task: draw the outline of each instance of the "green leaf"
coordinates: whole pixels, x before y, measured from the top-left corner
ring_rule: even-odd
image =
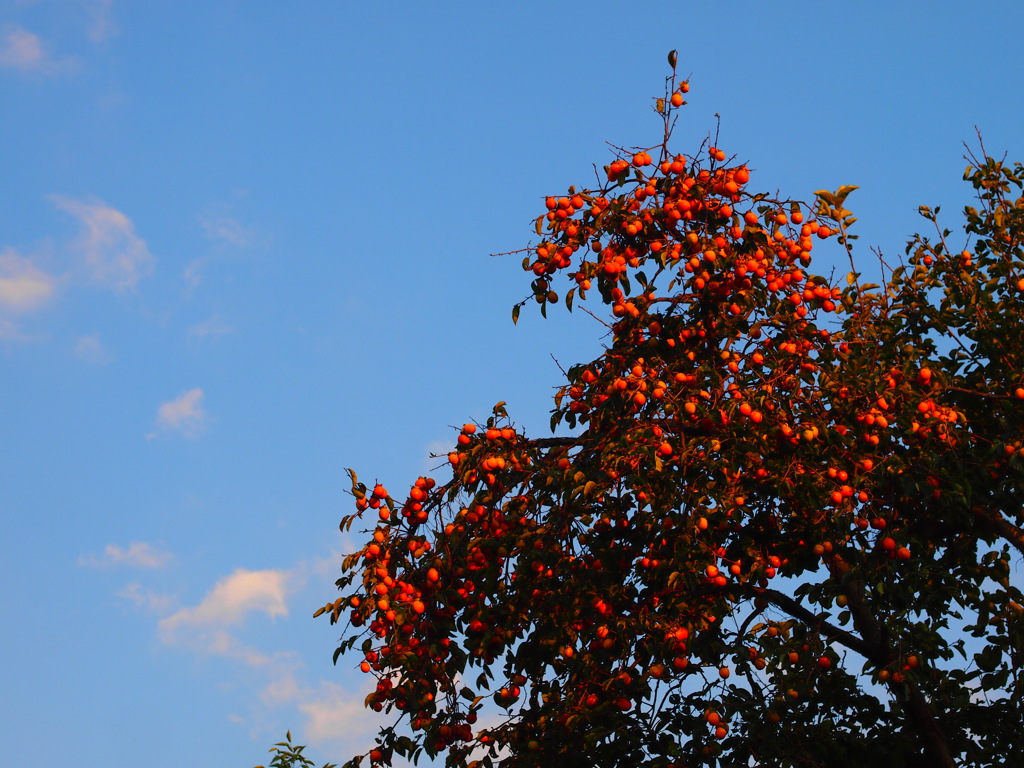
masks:
[[[674,49],[669,52],[667,57],[669,66],[674,70],[677,68],[678,51]]]
[[[519,317],[522,304],[515,304],[512,309],[512,319],[514,324],[517,324]]]

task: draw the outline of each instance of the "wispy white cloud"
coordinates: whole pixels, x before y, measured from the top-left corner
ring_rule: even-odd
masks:
[[[22,256],[12,249],[8,248],[0,252],[0,308],[16,313],[26,312],[37,308],[47,302],[53,295],[56,281],[52,276],[34,265],[30,259]]]
[[[136,541],[131,543],[126,549],[116,544],[107,544],[102,555],[81,555],[78,560],[79,565],[94,567],[106,567],[118,565],[124,565],[133,567],[154,569],[161,568],[169,564],[174,559],[171,553],[159,551],[149,543]]]
[[[306,717],[304,733],[309,740],[320,742],[355,736],[376,731],[372,724],[380,720],[365,708],[363,697],[333,683],[322,683],[320,689],[306,700],[299,703],[298,708]]]
[[[208,338],[221,336],[229,333],[234,330],[231,326],[224,322],[217,314],[212,317],[192,326],[188,330],[188,336],[195,338]]]
[[[208,270],[219,262],[234,258],[239,254],[256,249],[266,248],[271,242],[269,235],[259,227],[244,224],[237,218],[222,211],[233,208],[228,204],[214,206],[198,215],[198,220],[207,239],[211,242],[212,246],[209,252],[190,261],[186,266],[182,275],[186,288],[186,293],[193,291],[206,281]]]
[[[207,237],[212,240],[226,243],[240,248],[255,244],[260,238],[255,230],[245,226],[235,219],[225,216],[216,216],[205,214],[200,216],[200,221]]]
[[[73,69],[78,65],[74,59],[55,59],[48,52],[40,37],[17,25],[9,24],[4,26],[0,36],[0,67],[13,69],[25,73],[56,74]]]
[[[159,640],[166,646],[183,649],[213,660],[237,663],[236,671],[245,677],[238,683],[249,692],[250,711],[225,715],[234,722],[251,724],[262,740],[272,721],[275,734],[280,718],[299,725],[300,739],[320,743],[323,749],[343,755],[368,746],[367,734],[373,734],[384,722],[383,715],[367,710],[362,703],[366,692],[322,679],[308,680],[302,656],[297,652],[272,646],[266,647],[250,641],[261,629],[259,623],[288,617],[288,602],[303,589],[308,578],[323,576],[326,585],[336,571],[339,557],[337,553],[301,562],[288,569],[249,570],[241,567],[219,581],[193,606],[169,608],[172,599],[131,583],[118,594],[135,606],[164,616],[157,623]]]
[[[144,240],[136,234],[134,225],[124,213],[100,201],[87,201],[54,194],[51,199],[55,206],[75,217],[81,225],[81,232],[71,245],[83,257],[85,265],[93,279],[118,291],[126,291],[134,288],[140,280],[152,273],[156,259],[150,252]]]
[[[263,689],[259,694],[261,701],[272,707],[292,703],[311,694],[312,690],[299,682],[293,668],[281,668],[278,672]]]
[[[0,317],[0,341],[13,342],[26,342],[31,339],[22,332],[20,327],[13,321]]]
[[[200,286],[203,281],[207,264],[207,259],[202,258],[198,258],[190,261],[186,266],[182,274],[186,287],[186,293],[190,293]]]
[[[8,67],[26,71],[41,68],[46,58],[42,42],[38,36],[16,25],[8,25],[4,28],[0,45],[0,66]]]
[[[279,668],[271,681],[260,693],[260,701],[272,710],[288,706],[298,710],[305,718],[301,729],[303,741],[317,742],[321,747],[331,746],[340,754],[349,753],[368,746],[369,738],[383,722],[382,716],[367,709],[364,704],[364,693],[321,679],[315,686],[305,685],[297,679],[292,669]]]
[[[322,581],[325,586],[333,585],[340,566],[346,555],[339,549],[326,555],[303,561],[292,570],[296,578],[304,584],[309,577],[313,576]]]
[[[135,608],[148,610],[160,614],[167,613],[175,603],[172,596],[153,592],[136,582],[128,584],[122,589],[117,592],[117,596],[133,604]]]
[[[87,29],[88,37],[94,42],[102,42],[116,35],[119,30],[113,18],[113,0],[82,0],[82,4],[89,17],[90,23]]]
[[[199,435],[205,427],[207,422],[207,414],[202,405],[204,394],[203,389],[195,388],[182,393],[178,398],[161,404],[158,409],[157,416],[157,426],[163,429],[176,431],[188,437],[194,437]]]
[[[287,616],[287,572],[279,569],[251,570],[239,567],[231,575],[221,579],[195,608],[185,609],[166,620],[165,626],[182,624],[227,626],[241,623],[250,612],[262,612],[269,616]]]
[[[105,365],[113,360],[113,356],[106,348],[101,341],[98,334],[92,334],[85,336],[79,337],[75,345],[75,354],[78,358],[87,363],[93,365]]]
[[[182,645],[202,653],[238,659],[250,666],[264,666],[271,660],[270,656],[241,642],[232,632],[252,613],[262,613],[272,618],[289,614],[286,599],[289,590],[287,573],[282,570],[267,570],[253,571],[241,568],[217,583],[198,605],[183,609],[161,620],[158,627],[161,640],[168,645]]]

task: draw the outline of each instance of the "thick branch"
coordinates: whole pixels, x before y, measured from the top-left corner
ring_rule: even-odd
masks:
[[[997,512],[990,511],[980,506],[971,508],[976,520],[984,527],[1002,537],[1024,554],[1024,531],[1008,521]]]
[[[870,654],[863,655],[880,666],[885,666],[896,658],[890,647],[885,629],[874,617],[864,601],[864,586],[861,580],[850,578],[851,568],[842,557],[835,555],[828,561],[829,570],[847,599],[854,625],[860,633],[870,650]]]
[[[859,637],[847,631],[833,625],[803,606],[794,599],[776,590],[767,589],[756,593],[792,617],[816,629],[822,636],[839,643],[872,661],[878,661],[878,649]]]
[[[927,765],[943,768],[955,768],[956,764],[950,751],[945,734],[935,717],[930,706],[914,683],[906,682],[902,684],[906,695],[902,702],[908,719],[920,736]]]

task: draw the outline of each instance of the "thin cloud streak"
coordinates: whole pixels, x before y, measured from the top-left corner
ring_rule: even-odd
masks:
[[[81,226],[80,234],[72,243],[72,249],[80,254],[92,279],[117,291],[121,292],[134,289],[139,281],[149,276],[153,271],[156,260],[149,250],[145,241],[136,234],[134,225],[125,214],[101,201],[84,201],[61,195],[53,195],[49,198],[57,208],[75,217]]]
[[[149,543],[136,541],[131,543],[126,549],[116,544],[108,544],[101,556],[89,555],[84,555],[78,558],[78,565],[94,567],[106,567],[121,565],[141,568],[156,569],[162,568],[172,562],[173,554],[159,551]]]
[[[212,240],[221,241],[240,248],[253,244],[259,239],[254,230],[246,227],[236,220],[228,217],[217,217],[204,215],[199,218],[207,237]]]
[[[213,338],[225,335],[233,331],[233,327],[224,322],[218,315],[214,316],[202,322],[196,324],[190,327],[187,332],[189,337],[202,339],[203,338]]]
[[[145,609],[159,614],[168,612],[175,601],[170,595],[156,593],[137,582],[133,582],[128,584],[116,593],[117,596],[130,603],[137,609]]]

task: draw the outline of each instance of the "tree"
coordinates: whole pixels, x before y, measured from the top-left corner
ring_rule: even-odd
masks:
[[[334,658],[355,653],[376,685],[366,705],[396,715],[371,751],[346,765],[443,755],[451,766],[858,766],[883,759],[888,766],[1004,766],[1024,755],[1024,608],[1015,561],[1024,553],[1024,199],[1019,196],[1024,170],[982,155],[965,172],[979,202],[966,210],[966,249],[937,225],[938,210],[920,209],[937,232],[913,238],[897,267],[881,262],[884,286],[864,284],[852,258],[850,187],[818,192],[812,205],[749,192],[750,171],[713,145],[688,156],[669,151],[672,127],[690,86],[676,77],[674,52],[664,95],[655,105],[664,123],[663,143],[647,150],[619,151],[600,187],[548,198],[523,265],[542,314],[559,301],[559,280],[569,281],[563,300],[607,309],[608,347],[596,360],[570,368],[556,396],[550,424],[570,434],[530,439],[516,428],[500,402],[486,423],[461,428],[445,482],[419,477],[406,495],[364,485],[351,471],[356,510],[342,525],[373,515],[367,544],[343,562],[342,596],[317,611],[347,626]],[[813,246],[830,240],[851,255],[851,271],[842,285],[808,271]]]

